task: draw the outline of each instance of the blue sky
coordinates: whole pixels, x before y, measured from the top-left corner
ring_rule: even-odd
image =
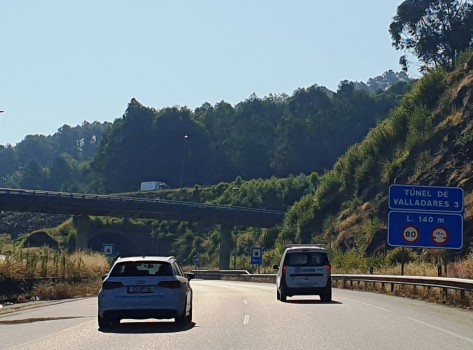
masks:
[[[403,54],[392,48],[388,28],[401,0],[366,0],[248,1],[244,0],[232,1],[167,1],[151,0],[129,1],[114,0],[88,1],[2,1],[0,25],[0,110],[6,111],[1,115],[0,144],[17,144],[28,134],[53,134],[64,124],[75,126],[85,121],[112,121],[122,115],[133,96],[146,106],[158,108],[182,104],[194,109],[205,102],[216,103],[223,100],[235,104],[247,98],[254,92],[260,97],[275,93],[292,94],[295,89],[316,84],[336,90],[340,80],[365,81],[390,69],[399,71],[398,59]]]

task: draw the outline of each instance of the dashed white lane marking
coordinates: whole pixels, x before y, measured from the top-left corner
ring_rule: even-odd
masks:
[[[249,315],[245,315],[243,323],[245,325],[249,323]]]
[[[413,318],[408,317],[406,318],[410,320],[421,324],[434,329],[448,334],[463,340],[473,343],[473,339],[459,334],[430,324]]]
[[[244,303],[247,304],[248,304],[248,301],[247,300],[243,300]]]
[[[370,306],[387,312],[391,312],[392,311],[381,307],[366,303],[351,299],[343,297],[338,297],[338,298],[352,301],[358,303],[368,306]]]

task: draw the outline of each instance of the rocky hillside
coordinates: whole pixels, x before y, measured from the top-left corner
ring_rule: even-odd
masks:
[[[278,241],[329,242],[344,251],[354,248],[369,255],[386,249],[387,209],[387,197],[390,184],[414,184],[462,187],[465,192],[465,240],[462,255],[467,252],[473,240],[473,115],[472,111],[473,79],[473,57],[471,53],[464,56],[454,72],[448,73],[442,70],[433,71],[420,80],[412,91],[405,96],[399,107],[391,112],[389,117],[370,132],[362,142],[353,146],[338,160],[333,169],[325,173],[315,194],[306,196],[289,211]]]

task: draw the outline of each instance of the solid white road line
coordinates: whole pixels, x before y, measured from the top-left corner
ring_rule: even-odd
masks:
[[[434,329],[448,334],[463,340],[473,343],[473,338],[470,338],[451,331],[433,325],[419,320],[413,318],[407,317],[409,320],[422,324],[426,326]]]
[[[249,323],[249,315],[245,315],[243,323],[245,325]]]
[[[370,306],[387,312],[391,312],[392,311],[381,307],[380,307],[370,304],[362,302],[348,298],[344,297],[338,297],[338,298],[352,301],[358,303],[368,306]]]

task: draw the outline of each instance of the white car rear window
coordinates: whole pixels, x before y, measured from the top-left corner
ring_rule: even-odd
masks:
[[[299,267],[300,266],[324,266],[329,264],[327,254],[319,252],[293,252],[286,255],[285,261],[285,265],[293,267],[295,266]]]
[[[118,263],[113,269],[110,275],[113,277],[130,277],[153,276],[174,276],[173,270],[170,264],[166,262],[156,262],[152,261],[138,262],[133,262],[132,261],[128,262]]]

